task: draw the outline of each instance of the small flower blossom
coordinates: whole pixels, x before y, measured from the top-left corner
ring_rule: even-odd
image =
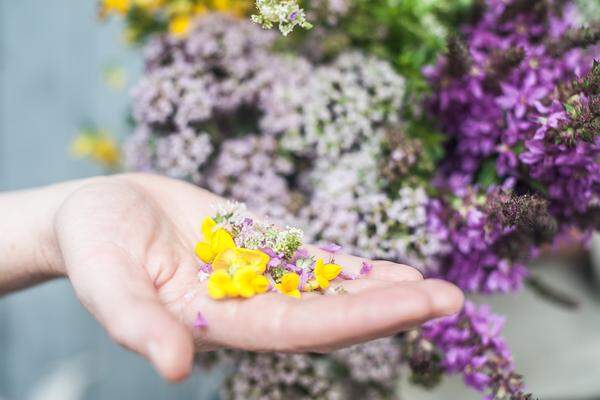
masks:
[[[252,20],[266,29],[272,28],[274,24],[277,24],[282,34],[286,36],[297,26],[307,29],[313,28],[311,24],[307,21],[304,10],[299,5],[297,0],[256,0],[256,4],[259,14],[251,16]]]
[[[329,263],[325,264],[323,259],[319,258],[316,262],[314,268],[314,273],[315,279],[308,284],[314,288],[318,287],[322,289],[327,289],[330,285],[330,281],[334,280],[342,272],[342,268],[338,265],[333,263]]]
[[[276,287],[280,293],[284,294],[291,297],[300,298],[301,296],[299,288],[300,282],[300,276],[296,273],[290,272],[284,274],[281,278],[281,283],[277,284]]]
[[[239,294],[233,282],[232,278],[228,272],[224,270],[217,270],[211,274],[208,280],[207,286],[210,297],[214,299],[221,299],[227,297],[235,297]]]
[[[373,269],[373,265],[371,263],[364,261],[363,260],[360,271],[360,275],[368,275],[371,271]]]
[[[208,327],[208,322],[204,316],[201,312],[198,312],[197,315],[196,319],[193,325],[194,328],[199,329],[204,329]]]
[[[178,39],[185,38],[188,34],[190,30],[192,22],[190,15],[178,15],[173,17],[169,23],[168,29],[170,34],[174,37]]]
[[[233,239],[229,233],[224,229],[220,228],[213,232],[211,232],[214,222],[212,219],[209,218],[204,220],[202,228],[204,236],[204,241],[196,243],[195,251],[196,255],[205,263],[212,263],[216,256],[228,249],[233,249],[235,246]]]
[[[319,247],[321,249],[329,253],[336,254],[341,248],[342,247],[334,243],[329,243]]]

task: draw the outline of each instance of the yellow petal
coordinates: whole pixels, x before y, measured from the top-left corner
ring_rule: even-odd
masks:
[[[297,289],[294,290],[287,293],[285,293],[289,296],[300,299],[301,298],[301,294],[299,290]]]
[[[248,298],[253,296],[256,294],[253,285],[253,279],[257,276],[254,270],[250,267],[241,267],[235,272],[233,280],[238,293],[243,297]]]
[[[322,276],[328,280],[332,280],[338,277],[342,270],[342,267],[336,264],[327,264],[323,266],[323,272]]]
[[[252,286],[255,292],[259,294],[264,293],[268,290],[269,286],[269,282],[267,278],[265,276],[261,275],[255,275],[255,276],[252,281]]]
[[[228,295],[228,289],[231,284],[231,278],[227,272],[220,270],[212,273],[209,278],[207,285],[209,295],[214,299],[222,299]]]
[[[236,286],[237,292],[240,296],[246,298],[250,298],[252,297],[256,294],[254,290],[251,286]]]
[[[218,300],[226,297],[227,293],[226,290],[209,282],[208,283],[207,287],[208,289],[208,293],[211,298]]]
[[[321,289],[327,289],[330,285],[330,281],[325,278],[321,276],[317,276],[316,278],[319,286]]]
[[[217,225],[215,221],[211,218],[207,216],[202,222],[201,228],[204,239],[206,242],[210,242],[213,232],[214,227]]]
[[[240,248],[237,248],[236,251],[242,260],[244,265],[248,266],[253,268],[257,274],[261,274],[265,271],[270,258],[267,254],[259,250],[252,250]]]
[[[235,244],[231,234],[224,229],[220,228],[212,234],[210,242],[212,248],[215,253],[219,253],[227,249],[235,248]]]
[[[314,268],[314,273],[317,277],[318,276],[323,274],[323,268],[324,264],[323,259],[319,258],[316,262]]]
[[[232,283],[234,282],[230,282],[226,287],[226,291],[228,296],[231,297],[236,297],[240,295],[238,288]]]
[[[234,248],[229,248],[220,252],[216,255],[212,261],[212,266],[213,270],[222,270],[226,271],[235,265],[238,258],[237,254]]]
[[[212,249],[212,248],[208,243],[204,242],[198,242],[195,247],[195,252],[198,257],[204,262],[207,263],[211,263],[215,257],[215,253]]]
[[[205,4],[198,4],[194,7],[193,12],[196,15],[201,15],[206,13],[209,11]]]
[[[190,29],[191,25],[191,20],[190,16],[186,15],[178,15],[173,17],[169,23],[169,32],[176,38],[181,39],[186,37]]]
[[[281,285],[286,293],[298,289],[298,286],[300,282],[300,278],[298,274],[291,272],[284,274],[281,279]]]

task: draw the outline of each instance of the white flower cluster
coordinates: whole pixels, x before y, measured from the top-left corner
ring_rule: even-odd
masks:
[[[207,184],[210,189],[216,193],[245,202],[251,209],[260,214],[273,218],[282,218],[286,213],[286,207],[290,202],[290,189],[286,181],[285,176],[293,173],[293,165],[287,159],[276,154],[277,144],[274,138],[270,136],[249,135],[241,138],[226,140],[221,146],[220,152],[208,174]]]
[[[360,150],[342,155],[333,165],[329,162],[319,162],[309,178],[314,191],[309,205],[301,210],[301,221],[308,237],[315,241],[339,243],[345,250],[367,257],[403,260],[421,268],[432,267],[433,258],[445,249],[445,240],[429,229],[427,222],[427,208],[429,199],[423,188],[406,186],[401,187],[398,193],[392,197],[382,191],[379,185],[379,177],[376,163],[379,158],[379,148],[377,139],[369,142],[365,142]]]
[[[273,115],[268,108],[261,125],[268,131],[280,130],[283,135],[282,144],[286,149],[319,157],[336,157],[377,134],[377,130],[386,125],[398,123],[403,101],[405,86],[404,79],[395,72],[389,63],[358,53],[345,53],[330,65],[318,67],[307,76],[295,80],[296,85],[289,81],[277,81],[270,93],[272,97],[270,104],[278,104]],[[284,84],[285,88],[277,87]]]
[[[174,178],[188,178],[196,183],[200,183],[202,177],[198,169],[207,161],[213,150],[209,134],[203,132],[197,133],[189,128],[187,128],[166,137],[157,138],[156,145],[157,171]]]
[[[297,26],[307,29],[313,28],[311,24],[307,21],[305,11],[299,5],[298,0],[256,0],[256,6],[259,13],[251,16],[252,20],[266,29],[271,29],[276,23],[281,33],[286,37]]]

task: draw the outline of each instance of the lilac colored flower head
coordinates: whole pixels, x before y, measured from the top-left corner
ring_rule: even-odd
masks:
[[[193,327],[197,329],[204,329],[208,327],[209,326],[208,322],[204,316],[201,312],[198,312],[197,315],[196,319],[194,323]]]
[[[320,249],[332,254],[335,254],[340,251],[342,247],[340,245],[333,243],[327,243],[327,244],[320,246]]]

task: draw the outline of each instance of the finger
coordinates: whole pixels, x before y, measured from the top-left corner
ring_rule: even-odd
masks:
[[[397,282],[423,280],[423,275],[416,269],[406,265],[380,260],[371,260],[345,254],[333,254],[325,251],[317,247],[311,246],[305,246],[311,255],[322,258],[326,261],[333,258],[337,264],[343,267],[343,270],[354,275],[359,275],[364,263],[372,264],[373,269],[365,276],[369,278]]]
[[[293,349],[302,351],[307,350],[326,351],[390,335],[413,328],[429,320],[458,312],[462,306],[463,296],[459,289],[447,282],[435,280],[429,280],[420,282],[409,282],[366,290],[361,290],[355,294],[347,296],[323,296],[303,302],[296,302],[288,313],[290,317],[287,326],[286,339]]]
[[[327,290],[325,295],[346,295],[355,294],[371,290],[379,289],[395,285],[395,282],[389,282],[372,279],[358,279],[356,280],[349,280],[336,282],[332,282],[331,286]],[[313,293],[302,294],[305,299],[322,296],[324,295],[319,293],[314,293],[314,296],[308,297],[308,295],[312,295]]]
[[[168,381],[181,381],[191,373],[194,351],[191,333],[167,311],[159,300],[155,288],[143,267],[131,260],[127,253],[117,246],[110,244],[99,244],[89,249],[73,249],[67,252],[66,263],[72,283],[78,296],[82,302],[106,329],[111,337],[121,345],[142,355],[152,362],[159,373]]]
[[[230,300],[205,303],[197,306],[204,307],[209,324],[205,339],[220,338],[220,345],[258,351],[320,351],[329,350],[393,334],[419,325],[430,319],[452,314],[460,309],[463,299],[461,291],[450,283],[434,280],[386,284],[354,282],[351,287],[356,291],[347,295],[307,296],[300,301],[274,293],[258,296],[248,300]]]

